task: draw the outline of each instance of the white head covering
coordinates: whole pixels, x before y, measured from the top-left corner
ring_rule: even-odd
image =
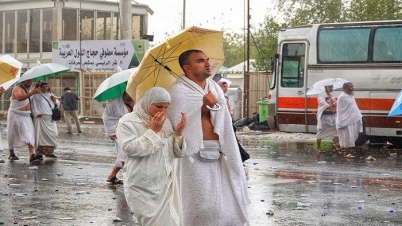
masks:
[[[161,102],[168,103],[170,104],[171,100],[170,93],[169,95],[168,91],[163,88],[159,87],[154,87],[143,93],[143,94],[138,100],[133,109],[133,112],[141,119],[145,126],[149,125],[148,117],[149,119],[149,109],[152,104]]]

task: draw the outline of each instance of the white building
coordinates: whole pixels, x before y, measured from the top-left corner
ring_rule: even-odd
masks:
[[[22,62],[25,70],[35,66],[38,59],[43,63],[52,62],[52,43],[69,41],[82,43],[89,40],[97,41],[114,40],[136,40],[143,43],[142,47],[144,52],[148,47],[148,40],[153,36],[147,36],[148,26],[148,15],[153,13],[149,7],[129,0],[34,0],[0,0],[0,54],[9,54]],[[68,86],[81,97],[79,109],[82,116],[95,116],[99,115],[97,103],[92,102],[92,95],[102,81],[113,73],[113,71],[96,72],[92,71],[75,70],[53,78],[48,81],[54,92],[59,97],[62,93],[63,87]],[[3,110],[7,110],[10,90],[3,97]]]

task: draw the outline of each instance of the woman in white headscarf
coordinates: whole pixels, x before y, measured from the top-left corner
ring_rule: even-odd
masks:
[[[125,156],[125,164],[123,169],[124,191],[127,202],[130,209],[134,214],[140,226],[145,225],[166,225],[164,226],[182,225],[181,202],[179,192],[178,181],[174,161],[174,157],[183,157],[185,153],[185,144],[182,132],[186,123],[186,116],[182,112],[182,119],[178,124],[175,132],[169,119],[167,118],[166,111],[171,101],[169,93],[164,89],[157,86],[146,91],[138,101],[134,107],[132,112],[124,116],[120,119],[116,129],[117,141],[122,149]]]

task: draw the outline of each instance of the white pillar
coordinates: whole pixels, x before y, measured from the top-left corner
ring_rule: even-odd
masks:
[[[132,18],[132,11],[131,0],[120,0],[119,4],[120,12],[121,23],[120,26],[121,39],[124,40],[131,40],[132,38],[131,22]]]

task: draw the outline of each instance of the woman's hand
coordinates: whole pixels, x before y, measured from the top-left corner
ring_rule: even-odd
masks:
[[[175,135],[177,136],[181,136],[184,129],[186,125],[186,114],[183,112],[181,112],[181,120],[176,127]]]
[[[164,112],[158,112],[152,117],[153,116],[149,116],[149,125],[150,129],[151,129],[156,133],[157,133],[163,128],[164,122],[165,122],[167,117],[166,116]]]

